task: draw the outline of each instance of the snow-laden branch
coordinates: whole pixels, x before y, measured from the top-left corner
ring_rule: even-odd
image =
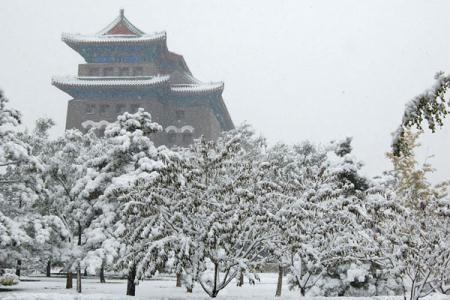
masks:
[[[415,97],[406,104],[404,114],[400,125],[393,135],[392,149],[395,156],[405,155],[410,155],[408,148],[404,143],[404,138],[405,130],[414,126],[418,129],[422,129],[422,122],[425,120],[429,129],[433,132],[439,127],[443,125],[443,121],[448,113],[448,107],[450,107],[450,102],[445,99],[448,90],[450,86],[450,76],[446,75],[442,72],[440,72],[435,75],[436,82],[432,87],[421,94]]]

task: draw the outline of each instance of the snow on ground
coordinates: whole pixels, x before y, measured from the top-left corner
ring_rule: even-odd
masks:
[[[126,289],[126,280],[107,280],[107,283],[100,284],[98,278],[88,279],[83,279],[82,287],[83,291],[81,295],[76,293],[75,289],[69,290],[65,289],[65,278],[50,278],[40,277],[24,278],[34,281],[23,281],[19,284],[10,288],[6,291],[0,291],[0,300],[7,300],[107,300],[118,300],[122,299],[147,300],[172,300],[193,299],[198,300],[209,299],[199,285],[195,286],[194,291],[191,295],[186,293],[184,288],[176,288],[174,278],[160,276],[152,280],[148,280],[141,282],[136,288],[136,297],[128,297],[124,296]],[[274,295],[276,287],[276,274],[261,274],[261,282],[253,286],[246,283],[243,287],[237,287],[234,281],[228,287],[221,291],[217,299],[227,300],[240,299],[246,300],[250,299],[254,300],[274,299]],[[283,297],[277,299],[282,300],[289,300],[302,298],[298,291],[289,291],[285,281],[283,284]],[[303,300],[315,300],[328,299],[350,300],[353,298],[343,297],[336,298],[310,297],[304,297]],[[356,298],[359,300],[367,299],[388,300],[399,300],[403,297],[374,297],[372,298]],[[441,296],[436,295],[431,299],[450,300],[449,296]]]

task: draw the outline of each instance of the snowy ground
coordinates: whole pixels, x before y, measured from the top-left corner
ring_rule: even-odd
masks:
[[[100,284],[97,278],[83,280],[83,291],[82,295],[76,293],[75,289],[69,290],[65,289],[65,278],[59,278],[31,277],[33,278],[26,278],[34,281],[23,281],[18,285],[12,287],[7,291],[0,290],[0,299],[3,300],[63,300],[67,299],[74,300],[120,300],[118,299],[151,300],[209,299],[200,287],[196,286],[192,295],[186,294],[185,288],[176,288],[174,278],[162,277],[152,280],[140,282],[136,289],[136,297],[128,297],[124,296],[126,289],[126,280],[109,280],[104,284]],[[263,274],[261,277],[261,282],[253,286],[246,284],[242,287],[237,287],[233,282],[218,295],[217,299],[229,300],[236,299],[274,299],[274,295],[276,287],[276,274]],[[277,299],[285,300],[299,299],[301,295],[296,291],[289,291],[284,282],[283,291],[283,297]],[[402,297],[377,297],[375,298],[356,298],[359,300],[367,299],[390,300],[398,300]],[[450,297],[444,297],[436,296],[432,299],[446,300],[450,300]],[[305,297],[304,300],[310,299],[319,300],[324,298],[318,298]],[[352,298],[334,298],[334,299],[344,300],[348,300]],[[325,298],[328,300],[332,300],[333,298]]]

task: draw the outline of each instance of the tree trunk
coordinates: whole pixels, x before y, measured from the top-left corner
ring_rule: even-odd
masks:
[[[73,275],[71,271],[67,271],[66,278],[66,289],[72,289],[73,285]]]
[[[104,267],[105,263],[103,261],[100,269],[100,283],[105,283],[106,281],[105,282]]]
[[[88,276],[87,269],[88,268],[85,268],[83,274],[83,276],[87,277]]]
[[[78,220],[78,243],[79,247],[81,244],[82,232],[81,225],[81,224]]]
[[[239,277],[237,286],[240,287],[242,287],[244,284],[244,275],[242,271],[241,270]]]
[[[305,296],[306,293],[306,289],[303,287],[301,287],[300,290],[301,295],[304,296]]]
[[[283,272],[283,268],[280,263],[278,273],[278,276],[277,287],[275,296],[278,297],[280,297],[282,292],[282,288]]]
[[[134,264],[130,270],[129,270],[127,282],[127,291],[126,295],[133,296],[135,296],[135,283],[136,271],[136,267]]]
[[[21,269],[21,260],[17,260],[16,273],[17,276],[20,277]]]
[[[82,292],[81,279],[81,270],[80,263],[78,263],[77,272],[77,292],[80,293]]]
[[[51,260],[48,260],[46,270],[46,277],[51,277]]]
[[[177,273],[176,274],[176,287],[181,287],[182,285],[182,276],[181,272]]]
[[[192,293],[193,291],[193,287],[192,286],[190,287],[185,288],[187,289],[187,293]]]
[[[379,294],[379,290],[378,292],[379,288],[379,278],[377,275],[375,278],[375,284],[374,282],[375,290],[375,296],[378,296]]]
[[[81,269],[80,262],[78,262],[77,271],[77,292],[80,293],[82,292],[81,273]],[[82,240],[81,242],[82,232],[81,225],[80,221],[76,222],[78,223],[78,246],[81,246]]]
[[[211,293],[211,297],[214,298],[216,297],[217,293],[217,285],[219,278],[219,267],[218,263],[214,263],[214,277],[213,288]]]

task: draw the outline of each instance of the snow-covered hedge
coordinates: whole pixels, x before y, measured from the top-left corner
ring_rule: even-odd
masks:
[[[19,278],[17,275],[9,273],[6,273],[1,276],[0,277],[0,286],[10,286],[15,285],[19,283]]]

